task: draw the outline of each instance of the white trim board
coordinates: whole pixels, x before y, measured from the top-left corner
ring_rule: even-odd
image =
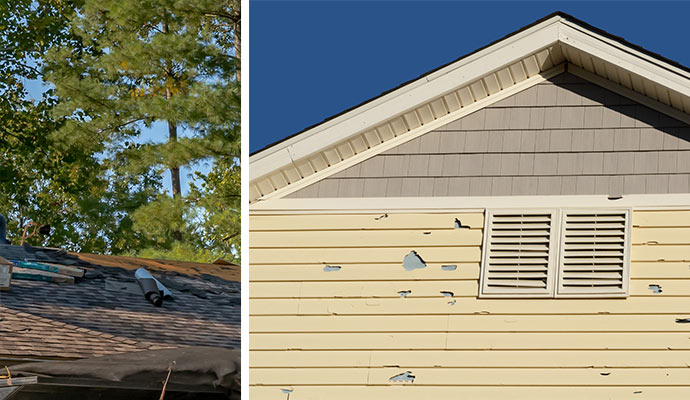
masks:
[[[582,208],[587,207],[610,208],[660,209],[661,208],[690,210],[690,193],[678,194],[637,194],[623,195],[621,199],[611,200],[605,195],[543,196],[497,196],[443,197],[356,198],[276,199],[254,203],[249,207],[251,215],[301,214],[394,213],[414,213],[427,212],[431,213],[481,211],[490,208]]]
[[[573,72],[584,78],[685,122],[690,121],[690,73],[670,64],[595,32],[559,15],[550,18],[363,105],[260,152],[250,157],[250,201],[263,200],[284,196],[382,151],[404,141],[401,137],[412,138],[448,121],[450,116],[457,118],[490,103],[487,99],[502,96],[516,87],[524,89],[526,82],[564,62],[574,64]]]
[[[335,142],[345,138],[348,134],[349,125],[354,125],[357,131],[373,126],[374,121],[379,120],[382,115],[392,115],[401,113],[421,102],[444,94],[461,82],[468,82],[477,79],[501,65],[554,43],[557,39],[558,32],[557,23],[562,19],[559,15],[554,17],[535,26],[449,65],[346,113],[251,156],[250,161],[254,169],[250,174],[251,180],[270,172],[263,167],[270,167],[270,161],[276,162],[287,154],[282,150],[302,142],[315,135],[324,132],[323,136],[328,137],[327,142]],[[490,61],[495,61],[498,65],[491,66]],[[305,143],[309,147],[313,147],[313,143]],[[469,64],[473,68],[466,68]],[[283,153],[280,157],[276,153]],[[485,58],[492,55],[490,59]]]
[[[492,96],[487,97],[459,110],[441,117],[433,121],[387,141],[379,145],[366,150],[308,177],[302,179],[293,184],[281,188],[262,197],[260,201],[283,197],[288,195],[346,169],[374,156],[398,146],[470,114],[545,81],[565,71],[565,64],[560,64],[547,71],[534,76],[523,81]]]

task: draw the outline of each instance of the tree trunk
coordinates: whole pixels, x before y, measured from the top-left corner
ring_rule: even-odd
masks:
[[[175,166],[170,168],[171,177],[172,185],[172,194],[174,198],[181,195],[180,169],[180,168]],[[168,121],[169,135],[169,142],[177,142],[177,127],[174,122]]]
[[[170,166],[172,194],[173,198],[177,198],[181,196],[180,168],[177,166]],[[177,132],[177,126],[175,122],[168,120],[169,139],[169,143],[177,142],[178,137]],[[178,242],[182,241],[182,233],[179,231],[173,231],[173,238]],[[172,96],[170,89],[166,84],[165,92],[166,94],[166,100],[169,100]],[[162,32],[167,34],[169,30],[167,22],[164,20],[162,27]]]
[[[239,5],[238,3],[236,10],[237,17],[234,21],[233,25],[234,37],[234,44],[235,56],[238,60],[238,64],[236,68],[236,79],[239,84],[241,81],[241,66],[239,62],[241,58],[241,21],[239,13]]]

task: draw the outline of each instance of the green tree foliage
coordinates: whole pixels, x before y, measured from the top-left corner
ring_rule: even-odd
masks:
[[[170,171],[172,196],[159,195],[148,204],[131,213],[133,230],[153,246],[130,248],[129,253],[138,255],[155,252],[160,256],[180,257],[180,248],[198,249],[200,256],[207,257],[206,251],[229,259],[238,254],[223,242],[198,238],[201,229],[208,224],[210,210],[203,208],[211,203],[197,197],[181,197],[180,168],[204,161],[229,159],[236,163],[239,156],[239,83],[236,78],[238,58],[234,57],[236,28],[239,21],[239,5],[209,0],[172,1],[168,0],[102,0],[86,2],[80,12],[71,16],[71,30],[77,40],[64,46],[51,48],[46,55],[46,79],[55,85],[55,92],[61,101],[56,107],[56,115],[66,120],[54,137],[67,148],[77,147],[90,154],[102,154],[113,176],[133,178],[153,173],[159,175],[165,170]],[[141,138],[142,130],[159,124],[167,126],[168,140],[162,143],[145,142]],[[221,220],[236,224],[232,229],[238,229],[238,218]],[[226,163],[216,163],[213,171],[223,167]],[[108,162],[120,158],[120,163]]]
[[[0,4],[0,207],[0,212],[8,215],[10,240],[18,244],[22,226],[29,221],[51,224],[55,230],[49,238],[29,238],[30,243],[62,247],[79,251],[209,261],[219,257],[234,259],[238,254],[239,198],[232,197],[224,205],[217,202],[224,191],[239,193],[239,70],[235,49],[239,36],[239,2],[177,1],[18,0]],[[213,172],[207,177],[199,175],[200,187],[192,185],[189,196],[182,197],[177,175],[181,166],[192,166],[201,161],[213,163]],[[145,143],[140,136],[143,129],[162,123],[167,125],[170,139],[165,143]],[[29,99],[25,82],[40,78],[55,85],[39,99]],[[173,196],[164,195],[161,174],[166,169],[171,171]]]

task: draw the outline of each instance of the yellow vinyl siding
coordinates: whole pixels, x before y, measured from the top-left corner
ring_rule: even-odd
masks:
[[[416,386],[412,384],[405,385],[377,386],[339,386],[335,385],[293,386],[260,386],[250,387],[250,399],[287,399],[286,395],[277,388],[294,388],[289,399],[330,400],[376,399],[415,400],[464,399],[498,400],[513,399],[547,399],[570,400],[595,399],[617,400],[622,399],[686,399],[690,394],[690,389],[686,387],[668,387],[646,386],[605,387],[544,386],[540,387],[514,386]]]
[[[690,394],[690,323],[676,323],[676,319],[690,317],[690,209],[678,211],[635,210],[633,214],[630,297],[623,299],[477,299],[483,212],[381,214],[299,215],[263,215],[250,217],[250,398],[255,399],[286,399],[288,388],[291,400],[371,398],[426,399],[471,397],[480,399],[517,398],[687,398]],[[401,264],[404,257],[414,249],[428,265],[424,268],[406,271]],[[415,382],[389,382],[391,377],[410,370]],[[336,271],[324,271],[325,264],[342,267]],[[663,291],[655,294],[648,285],[659,285]],[[456,270],[443,270],[441,265],[457,265]],[[456,217],[465,227],[454,229]],[[402,298],[400,291],[411,291]]]

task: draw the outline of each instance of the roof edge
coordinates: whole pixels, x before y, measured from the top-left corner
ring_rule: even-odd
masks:
[[[622,37],[618,36],[592,25],[565,12],[558,10],[543,17],[486,45],[474,50],[451,61],[404,82],[395,87],[357,104],[350,107],[321,121],[308,126],[286,137],[265,146],[260,149],[250,153],[250,158],[305,132],[322,125],[345,114],[395,91],[426,77],[431,74],[466,58],[491,46],[554,17],[559,17],[633,49],[657,60],[689,73],[690,73],[690,67],[656,53],[641,46],[628,41]]]

